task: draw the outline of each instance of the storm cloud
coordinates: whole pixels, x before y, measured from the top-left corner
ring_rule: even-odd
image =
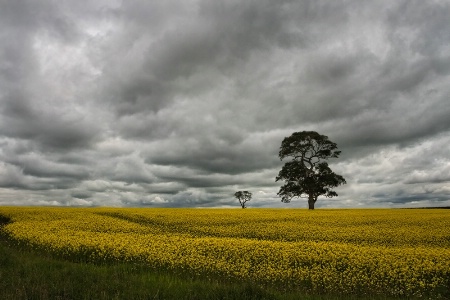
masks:
[[[341,158],[330,161],[332,169],[346,178],[347,184],[336,189],[340,197],[318,200],[318,207],[405,207],[450,205],[450,57],[450,4],[446,1],[227,1],[223,3],[207,1],[34,1],[8,0],[0,2],[0,205],[53,205],[206,207],[239,206],[232,194],[241,189],[254,193],[249,207],[306,207],[302,198],[284,205],[276,195],[281,184],[274,181],[283,163],[277,157],[282,139],[296,131],[313,130],[326,135],[342,150]]]

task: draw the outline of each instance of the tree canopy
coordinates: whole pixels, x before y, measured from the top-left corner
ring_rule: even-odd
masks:
[[[276,178],[276,182],[282,180],[286,183],[279,190],[278,195],[282,197],[282,202],[289,203],[293,197],[304,197],[308,198],[309,209],[313,209],[318,197],[321,195],[331,198],[339,195],[330,188],[333,188],[346,183],[345,179],[331,170],[326,161],[330,158],[337,158],[341,152],[337,150],[337,145],[329,140],[327,136],[318,133],[314,131],[304,131],[300,132],[295,132],[290,136],[283,139],[279,153],[280,161],[290,156],[291,161],[286,162]]]
[[[246,204],[246,202],[251,200],[252,194],[251,192],[245,191],[239,191],[234,194],[234,195],[239,201],[240,204],[243,209],[246,208],[245,202]]]

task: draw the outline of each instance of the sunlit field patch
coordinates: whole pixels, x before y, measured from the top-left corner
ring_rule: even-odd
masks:
[[[69,259],[96,263],[135,262],[154,268],[199,275],[218,276],[270,285],[280,289],[309,291],[315,293],[327,293],[402,296],[424,296],[438,298],[449,291],[450,279],[450,210],[439,209],[427,210],[396,210],[392,209],[350,210],[250,209],[246,210],[226,209],[141,209],[109,208],[50,208],[0,207],[0,215],[10,218],[12,222],[3,227],[3,231],[10,239],[23,246],[41,249]]]

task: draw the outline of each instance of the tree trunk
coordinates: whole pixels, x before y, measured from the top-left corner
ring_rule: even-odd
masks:
[[[315,201],[314,197],[311,194],[308,198],[308,205],[310,210],[313,210],[314,209]]]

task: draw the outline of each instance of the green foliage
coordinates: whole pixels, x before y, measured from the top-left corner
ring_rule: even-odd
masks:
[[[329,140],[327,136],[321,135],[313,131],[304,131],[300,132],[295,132],[290,136],[283,139],[279,153],[280,161],[290,156],[292,160],[287,162],[282,168],[275,181],[284,180],[285,184],[280,189],[278,195],[282,197],[282,202],[289,203],[293,197],[308,197],[309,209],[314,209],[314,205],[320,195],[331,198],[338,195],[332,188],[346,183],[345,179],[340,175],[333,172],[326,161],[330,158],[337,158],[341,152],[337,150],[337,145]]]

